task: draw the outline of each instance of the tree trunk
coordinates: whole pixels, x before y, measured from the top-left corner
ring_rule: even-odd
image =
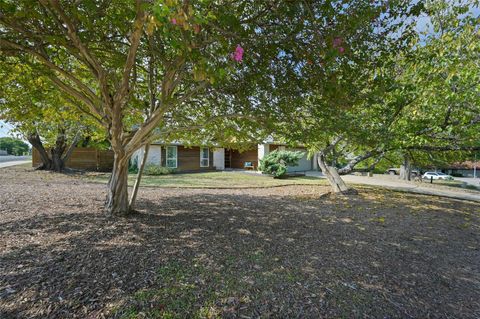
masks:
[[[357,192],[353,189],[348,187],[338,173],[335,167],[327,166],[326,160],[324,155],[320,153],[317,158],[318,158],[318,163],[323,173],[327,178],[332,188],[333,193],[350,194],[356,194]]]
[[[144,168],[147,160],[150,145],[151,144],[147,143],[144,148],[143,155],[140,167],[138,167],[138,171],[135,183],[134,184],[132,192],[129,203],[129,207],[130,211],[133,211],[138,191],[143,173]]]
[[[62,150],[58,150],[55,146],[55,148],[52,148],[51,153],[52,165],[52,170],[54,170],[56,172],[61,172],[64,170],[65,166],[65,164],[62,158],[62,154],[63,152]]]
[[[128,158],[122,154],[118,154],[118,152],[115,152],[114,159],[114,163],[113,167],[112,174],[108,183],[108,193],[106,201],[105,206],[106,211],[111,215],[124,216],[129,213],[128,196]]]
[[[404,157],[404,162],[400,167],[399,179],[402,180],[406,180],[410,181],[411,179],[411,165],[410,158],[408,154],[405,154]]]
[[[38,152],[42,161],[42,165],[36,169],[45,170],[49,170],[57,172],[62,172],[65,168],[65,163],[68,158],[73,150],[69,150],[65,156],[63,155],[65,151],[66,147],[66,142],[65,138],[64,131],[59,131],[56,140],[55,146],[50,149],[50,156],[44,147],[42,141],[37,133],[33,133],[29,135],[27,139]],[[76,137],[72,145],[74,147],[78,141],[78,138]]]
[[[67,150],[63,156],[62,160],[64,164],[66,163],[73,153],[73,152],[75,149],[80,140],[81,136],[81,132],[79,130],[75,136],[72,142]]]
[[[52,170],[53,168],[53,163],[44,147],[38,134],[37,133],[33,133],[29,135],[28,135],[27,139],[32,146],[34,148],[37,150],[40,156],[42,163],[43,164],[36,169],[45,170]]]

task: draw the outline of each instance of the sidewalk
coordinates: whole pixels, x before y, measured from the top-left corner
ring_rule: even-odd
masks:
[[[344,175],[342,177],[346,183],[376,186],[382,187],[388,189],[419,194],[438,196],[464,200],[476,201],[480,202],[480,191],[475,191],[453,187],[430,184],[422,185],[422,183],[418,183],[406,181],[402,181],[387,175],[374,175],[374,177],[349,175]],[[307,172],[306,176],[325,178],[320,172]]]

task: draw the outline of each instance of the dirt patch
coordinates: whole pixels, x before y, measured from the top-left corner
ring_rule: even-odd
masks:
[[[359,196],[343,197],[322,196],[329,189],[324,186],[293,186],[265,189],[219,190],[207,189],[142,189],[139,194],[138,215],[123,219],[108,218],[101,212],[106,187],[71,176],[32,171],[24,168],[0,169],[0,248],[0,318],[108,318],[216,317],[237,318],[275,317],[304,318],[336,317],[409,318],[479,318],[480,311],[480,204],[384,191],[361,190]]]

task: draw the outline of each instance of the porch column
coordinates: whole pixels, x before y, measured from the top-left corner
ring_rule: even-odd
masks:
[[[319,171],[317,170],[319,170],[318,165],[318,153],[315,153],[313,157],[313,170]]]
[[[217,170],[224,170],[225,168],[225,149],[223,148],[215,148],[213,152],[213,165],[216,169]]]
[[[264,159],[263,158],[263,157],[269,154],[269,144],[258,144],[258,152],[257,157],[258,155],[258,160]]]

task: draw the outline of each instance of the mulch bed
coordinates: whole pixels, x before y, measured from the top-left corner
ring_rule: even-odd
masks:
[[[357,196],[343,197],[322,196],[329,190],[324,186],[292,186],[264,189],[140,189],[137,215],[126,218],[110,218],[102,213],[106,186],[89,182],[76,175],[62,175],[19,168],[7,168],[0,171],[0,318],[160,318],[164,317],[287,318],[480,318],[480,204],[362,188]]]

